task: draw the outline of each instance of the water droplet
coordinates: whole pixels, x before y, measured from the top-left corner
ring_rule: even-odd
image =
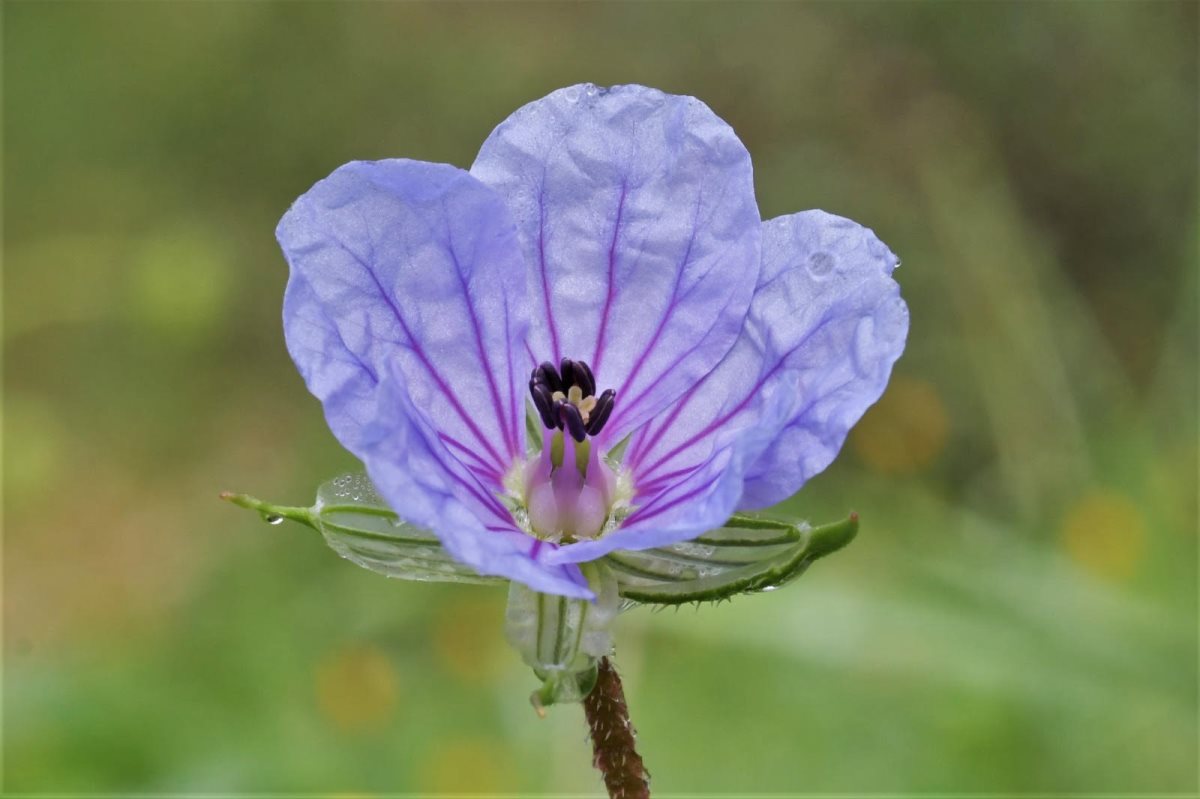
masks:
[[[710,558],[716,553],[716,548],[712,546],[692,543],[693,542],[682,542],[671,546],[670,549],[681,554],[704,559]]]
[[[572,103],[577,102],[580,98],[580,92],[578,87],[570,87],[565,90],[564,95],[567,100]]]
[[[816,277],[821,278],[825,277],[833,271],[834,267],[834,258],[831,254],[821,251],[812,254],[809,259],[808,268],[811,274]]]
[[[275,514],[263,514],[263,520],[270,525],[279,525],[285,520],[281,515]]]

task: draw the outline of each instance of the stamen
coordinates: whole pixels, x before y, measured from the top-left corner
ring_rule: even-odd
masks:
[[[564,357],[560,364],[560,372],[563,386],[563,390],[567,390],[572,386],[577,384],[575,373],[576,362]]]
[[[596,385],[594,376],[589,366],[584,361],[575,361],[575,372],[576,384],[580,386],[584,397],[594,396],[596,392]]]
[[[606,390],[598,399],[595,395],[596,387],[594,374],[585,362],[563,358],[557,371],[552,363],[545,361],[532,370],[529,385],[531,396],[543,423],[547,429],[567,430],[577,441],[582,442],[587,436],[600,432],[612,411],[615,395],[613,389]]]
[[[586,428],[588,434],[594,436],[601,432],[612,412],[615,402],[615,393],[614,389],[607,389],[596,402],[595,408],[589,415],[589,421]]]
[[[577,442],[583,442],[587,435],[586,429],[579,409],[573,404],[568,402],[559,404],[560,418],[568,431]]]
[[[557,426],[553,410],[554,401],[548,388],[543,384],[530,380],[530,390],[534,404],[546,428],[553,429]]]
[[[544,362],[533,370],[532,380],[542,383],[548,387],[551,393],[563,390],[563,386],[561,382],[557,371],[552,363],[548,362]]]

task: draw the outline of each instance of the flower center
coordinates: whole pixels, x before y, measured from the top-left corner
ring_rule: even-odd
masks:
[[[586,362],[563,358],[558,370],[549,362],[544,362],[533,370],[529,386],[535,407],[547,429],[566,430],[576,442],[583,442],[587,436],[595,436],[602,430],[611,414],[615,399],[615,390],[607,389],[597,399],[595,377]]]
[[[544,437],[543,451],[524,468],[523,495],[533,533],[548,540],[569,541],[599,536],[609,520],[617,494],[617,478],[588,438],[600,433],[611,414],[616,394],[610,389],[595,397],[595,379],[586,362],[563,359],[558,370],[548,361],[533,370],[529,385],[534,404],[548,432]]]

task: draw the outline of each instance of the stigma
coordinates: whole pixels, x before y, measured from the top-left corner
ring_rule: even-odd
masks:
[[[597,397],[595,377],[586,362],[563,358],[558,369],[550,362],[543,362],[532,371],[529,386],[534,404],[546,429],[566,431],[577,442],[583,443],[586,438],[600,433],[611,415],[615,399],[615,390],[607,389]]]

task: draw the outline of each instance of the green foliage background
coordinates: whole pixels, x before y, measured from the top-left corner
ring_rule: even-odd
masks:
[[[819,206],[867,223],[900,254],[913,331],[889,392],[855,432],[840,459],[785,507],[817,522],[862,513],[860,539],[786,590],[700,611],[627,613],[618,623],[618,660],[659,792],[1189,792],[1197,790],[1197,3],[608,3],[8,2],[3,5],[4,127],[4,789],[9,792],[532,792],[598,790],[578,709],[564,706],[539,722],[526,702],[534,680],[500,639],[503,590],[394,583],[343,563],[300,528],[266,526],[215,499],[227,487],[301,505],[322,479],[353,469],[286,356],[278,318],[286,271],[272,229],[292,199],[345,160],[401,156],[468,165],[484,136],[515,107],[571,82],[638,82],[702,98],[734,126],[753,154],[763,217]]]

